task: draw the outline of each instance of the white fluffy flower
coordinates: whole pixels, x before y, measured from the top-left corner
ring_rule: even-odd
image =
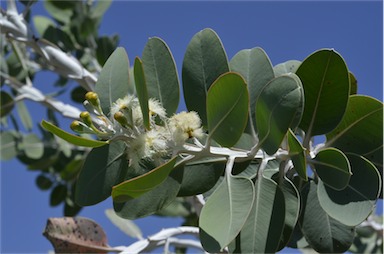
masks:
[[[173,116],[169,120],[169,128],[173,135],[173,139],[176,145],[181,145],[189,138],[195,137],[198,138],[202,137],[203,133],[201,126],[201,120],[196,112],[192,111],[188,112],[183,111]]]
[[[157,130],[153,129],[145,133],[145,156],[151,159],[154,157],[159,157],[166,155],[168,151],[168,143],[167,145],[168,136],[166,131],[165,128],[160,128]]]
[[[120,99],[116,100],[111,107],[110,112],[112,116],[119,111],[121,111],[128,108],[132,108],[136,103],[136,99],[135,97],[131,95],[128,95],[123,98],[118,98]]]
[[[166,116],[166,112],[164,108],[160,102],[156,99],[152,98],[150,98],[148,102],[150,116],[152,116],[156,115],[160,117],[161,118],[165,118]]]

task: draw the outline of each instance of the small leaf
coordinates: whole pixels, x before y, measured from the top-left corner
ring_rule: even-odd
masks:
[[[244,253],[273,253],[277,250],[284,227],[285,216],[285,205],[284,194],[274,181],[263,176],[261,176],[255,180],[255,194],[252,210],[243,227],[240,234],[241,250]]]
[[[47,190],[50,189],[53,183],[52,180],[43,174],[39,174],[36,179],[36,184],[39,188],[39,189],[43,190]]]
[[[20,101],[16,102],[16,108],[18,113],[20,117],[20,119],[25,129],[29,131],[32,130],[33,125],[32,122],[31,116],[30,116],[28,108],[26,106],[24,101]]]
[[[289,128],[295,128],[300,120],[303,101],[303,93],[300,81],[295,74],[291,74],[277,77],[264,86],[256,102],[256,125],[260,142],[263,149],[270,155],[274,154],[280,146]]]
[[[78,146],[89,147],[99,147],[108,144],[108,142],[95,140],[88,139],[84,138],[68,133],[52,124],[44,120],[41,123],[42,127],[53,134],[61,138],[70,143]]]
[[[318,252],[323,253],[341,253],[347,251],[351,245],[355,236],[355,232],[354,228],[341,223],[329,216],[322,208],[319,202],[317,192],[317,185],[311,180],[304,188],[301,193],[303,204],[303,210],[301,214],[300,225],[305,238],[312,248]]]
[[[104,200],[110,196],[112,191],[112,187],[123,181],[128,169],[128,163],[126,158],[124,142],[118,141],[101,147],[93,148],[85,160],[84,165],[78,177],[75,198],[76,204],[83,206],[87,206],[96,204]]]
[[[353,226],[357,225],[364,221],[372,212],[375,207],[376,202],[381,189],[381,180],[380,175],[376,168],[365,158],[354,154],[349,154],[347,155],[351,165],[352,175],[347,187],[340,191],[337,191],[327,186],[321,181],[319,181],[317,191],[318,198],[321,206],[330,216],[346,225]]]
[[[300,61],[296,60],[290,60],[283,63],[278,64],[272,68],[276,77],[280,76],[285,74],[294,73],[296,72],[301,63]]]
[[[328,133],[337,126],[345,112],[348,101],[349,93],[349,73],[346,65],[343,59],[337,52],[332,49],[323,49],[313,53],[303,61],[296,72],[302,82],[305,96],[305,102],[303,116],[300,124],[300,128],[305,131],[308,137]]]
[[[14,106],[14,102],[15,103],[12,97],[7,93],[3,91],[0,91],[0,104],[1,102],[0,118],[1,118],[5,116],[11,112]]]
[[[155,37],[149,39],[143,51],[142,60],[148,92],[148,97],[158,99],[166,110],[168,116],[172,116],[176,112],[179,102],[179,82],[175,62],[169,48],[165,42],[159,38]]]
[[[244,225],[252,207],[254,196],[254,189],[252,181],[248,179],[229,175],[226,175],[224,180],[222,182],[208,199],[201,212],[199,222],[201,242],[205,250],[209,252],[219,252],[231,242],[237,236]]]
[[[206,99],[208,90],[215,80],[221,75],[229,71],[227,56],[219,37],[212,29],[204,29],[193,36],[193,37],[187,47],[183,61],[182,70],[182,79],[185,102],[189,111],[197,111],[202,121],[203,126],[207,126]]]
[[[102,228],[98,224],[91,220],[81,217],[74,218],[68,217],[61,218],[49,218],[43,234],[52,244],[56,253],[107,253],[114,250],[110,248],[107,242],[107,238]]]
[[[146,173],[135,178],[130,179],[121,183],[117,185],[112,188],[112,197],[115,202],[124,202],[128,200],[133,198],[133,199],[138,197],[148,192],[153,189],[160,184],[166,179],[173,168],[176,162],[176,157],[173,158],[166,163]]]
[[[348,184],[350,180],[352,174],[350,166],[348,159],[340,150],[333,148],[328,148],[318,152],[315,157],[310,163],[313,163],[317,173],[322,181],[330,187],[336,190],[341,190],[345,188]]]
[[[17,155],[17,148],[16,150],[17,145],[17,141],[16,137],[14,133],[9,131],[5,131],[7,132],[1,132],[0,135],[1,148],[0,149],[0,156],[1,160],[9,160],[13,158]]]
[[[353,73],[349,72],[350,88],[350,95],[354,95],[357,94],[358,86],[358,84],[356,79]]]
[[[112,0],[100,0],[92,7],[91,12],[91,17],[95,18],[99,18],[103,17],[104,13],[108,10],[112,2]]]
[[[45,32],[48,28],[49,26],[54,27],[56,26],[54,22],[50,19],[44,16],[39,15],[35,15],[33,18],[33,22],[35,27],[37,31],[40,36],[43,36]]]
[[[291,129],[287,134],[288,148],[289,154],[291,158],[295,170],[298,174],[303,180],[307,181],[308,177],[307,178],[306,157],[305,148],[304,148],[295,135],[292,131]]]
[[[210,137],[223,146],[230,147],[236,144],[245,129],[248,117],[249,99],[248,91],[245,82],[241,76],[235,73],[230,72],[219,77],[209,89],[207,97],[207,110],[208,128]]]
[[[128,56],[124,48],[118,47],[112,54],[108,59],[103,67],[101,72],[96,83],[95,91],[99,97],[101,106],[103,111],[105,115],[108,115],[111,107],[116,100],[125,96],[128,95],[129,79],[129,63]]]
[[[67,189],[66,185],[60,184],[56,186],[55,186],[52,191],[50,197],[50,206],[56,206],[63,202],[65,199],[67,195]]]
[[[23,137],[19,146],[19,149],[23,150],[23,151],[28,158],[33,159],[39,159],[43,156],[44,152],[44,145],[38,137],[34,134],[30,134],[23,136]]]
[[[62,23],[66,24],[70,22],[74,10],[72,6],[73,4],[74,3],[70,4],[67,3],[71,1],[64,1],[48,0],[43,2],[44,6],[47,11],[53,18]]]
[[[150,129],[149,115],[148,94],[147,90],[147,86],[144,74],[143,66],[141,61],[140,58],[136,57],[135,59],[134,66],[134,74],[135,84],[136,90],[140,105],[143,117],[143,122],[146,129]]]
[[[113,209],[108,209],[104,211],[106,215],[111,222],[123,232],[127,235],[133,238],[139,239],[139,240],[143,239],[142,233],[140,229],[134,222],[130,220],[124,219],[118,216]]]
[[[353,153],[361,155],[368,159],[378,167],[382,167],[383,163],[383,103],[371,97],[358,95],[352,95],[350,98],[344,117],[338,126],[331,132],[326,135],[327,139],[326,145],[335,147],[346,153]]]

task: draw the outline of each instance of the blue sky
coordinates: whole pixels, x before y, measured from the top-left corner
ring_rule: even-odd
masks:
[[[291,59],[302,60],[316,50],[323,48],[333,48],[343,56],[349,68],[355,75],[358,81],[358,93],[372,96],[382,101],[383,90],[383,1],[377,1],[320,1],[316,2],[306,1],[244,1],[178,2],[114,1],[107,12],[102,23],[100,33],[107,35],[120,34],[120,45],[125,48],[132,64],[135,56],[140,56],[148,37],[157,36],[166,41],[174,56],[181,80],[181,68],[184,52],[193,35],[208,26],[216,31],[224,44],[229,60],[237,52],[245,48],[261,47],[266,51],[274,65]],[[62,217],[62,207],[49,208],[49,192],[41,192],[35,185],[36,172],[27,171],[25,166],[13,160],[1,163],[1,236],[0,253],[46,253],[53,248],[42,235],[47,217]],[[109,198],[100,204],[83,209],[79,216],[88,217],[98,222],[106,232],[111,246],[128,245],[133,241],[114,227],[104,215],[104,210],[113,206]],[[181,219],[160,219],[156,216],[136,221],[146,235],[157,233],[162,227],[179,226]],[[29,103],[35,122],[40,122],[45,116],[39,105]],[[48,86],[53,76],[49,74],[38,75],[36,81]],[[44,13],[40,2],[34,8],[33,14]],[[185,106],[181,103],[180,110]]]

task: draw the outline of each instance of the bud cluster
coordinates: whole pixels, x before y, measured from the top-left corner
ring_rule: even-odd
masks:
[[[131,166],[137,168],[143,160],[151,161],[156,165],[160,165],[171,156],[174,151],[180,149],[189,139],[196,138],[201,138],[203,135],[200,118],[196,112],[182,112],[174,115],[168,118],[165,109],[159,101],[151,97],[148,102],[149,112],[149,128],[144,127],[143,115],[138,98],[132,95],[128,95],[115,101],[111,107],[108,115],[103,113],[98,96],[95,92],[88,92],[85,97],[84,106],[87,111],[82,112],[79,117],[81,120],[72,122],[71,129],[78,133],[87,133],[96,135],[99,139],[108,140],[112,142],[116,140],[123,140],[127,146],[127,157]]]

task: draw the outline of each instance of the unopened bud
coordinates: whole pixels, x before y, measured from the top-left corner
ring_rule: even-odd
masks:
[[[84,127],[82,123],[78,121],[73,121],[70,126],[71,129],[76,132],[84,132]]]
[[[128,126],[128,122],[127,119],[121,111],[119,111],[114,114],[114,119],[118,122],[123,126],[126,127],[124,126]]]
[[[80,117],[87,126],[91,126],[93,125],[91,117],[89,113],[90,112],[85,111],[83,112],[81,112]]]
[[[93,106],[98,107],[100,104],[99,98],[97,94],[98,93],[92,92],[87,92],[85,96],[85,99],[89,101]]]

